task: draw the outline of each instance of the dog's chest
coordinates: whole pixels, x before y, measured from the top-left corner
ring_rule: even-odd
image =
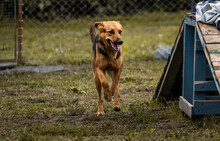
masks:
[[[107,64],[107,68],[105,69],[110,70],[119,70],[117,69],[121,68],[122,63],[121,60],[117,59],[117,60],[113,58],[111,60],[110,58]]]
[[[96,63],[98,63],[98,67],[103,70],[108,70],[115,71],[119,70],[122,66],[122,64],[121,60],[115,60],[107,59],[103,59],[100,61]]]

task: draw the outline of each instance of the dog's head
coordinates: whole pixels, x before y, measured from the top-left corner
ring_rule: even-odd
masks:
[[[122,35],[122,26],[119,21],[106,21],[102,22],[97,22],[95,23],[95,27],[99,29],[99,34],[100,38],[106,46],[111,48],[115,51],[118,51],[122,44],[123,44]]]

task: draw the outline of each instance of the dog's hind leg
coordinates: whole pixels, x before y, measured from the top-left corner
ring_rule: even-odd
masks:
[[[103,106],[103,101],[101,97],[102,87],[101,88],[101,83],[96,73],[95,75],[95,83],[98,94],[98,108],[97,115],[104,115]]]

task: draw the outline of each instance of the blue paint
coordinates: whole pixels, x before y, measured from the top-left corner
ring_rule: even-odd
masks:
[[[206,64],[206,79],[208,79],[209,80],[213,78],[211,71],[208,64]]]
[[[220,100],[220,96],[206,96],[206,100]]]
[[[206,44],[210,44],[205,42],[203,37],[202,34],[202,33],[197,25],[196,26],[197,32],[201,43],[204,50],[204,53],[207,59],[207,60],[210,70],[211,73],[213,78],[216,85],[216,87],[218,91],[219,95],[220,94],[220,90],[218,82],[215,76],[214,70],[210,60],[209,57],[209,55],[206,49]]]
[[[194,103],[194,107],[193,112],[194,115],[200,115],[215,114],[220,114],[220,100],[207,100],[201,101],[197,100],[199,101],[196,100]]]
[[[204,95],[204,92],[209,91],[217,91],[215,84],[215,82],[213,81],[209,81],[209,82],[197,84],[195,84],[195,93],[196,91],[198,95],[199,93],[197,92],[203,92],[202,96],[204,97],[199,100],[206,99],[208,98]]]
[[[203,46],[202,48],[201,42],[197,42],[199,41],[199,37],[197,32],[197,30],[195,34],[194,51],[194,56],[195,54],[194,60],[195,64],[194,65],[195,68],[194,73],[194,82],[197,81],[206,81],[206,59],[205,55],[203,51]],[[195,83],[194,86],[194,92],[195,90],[193,100],[204,100],[205,98],[205,92],[203,91],[196,91],[195,88]]]
[[[194,71],[194,41],[195,27],[194,27],[190,25],[185,23],[191,23],[191,20],[188,18],[187,17],[184,21],[184,40],[183,44],[184,48],[183,49],[183,89],[182,94],[185,99],[190,103],[193,104],[193,83],[194,79],[193,75]]]
[[[220,51],[218,50],[213,50],[208,53],[212,54],[216,54],[220,53]]]
[[[180,96],[180,109],[183,110],[190,118],[194,115],[218,114],[220,114],[220,95],[207,95],[207,92],[214,92],[218,91],[220,93],[217,79],[215,77],[214,70],[209,57],[209,53],[213,54],[220,53],[219,51],[215,50],[208,53],[206,49],[206,42],[205,42],[201,32],[197,25],[195,20],[186,17],[184,20],[184,26],[183,57],[183,79],[182,96]],[[220,69],[220,67],[216,69]]]
[[[187,17],[185,17],[184,21],[184,25],[185,24],[195,27],[196,25],[196,21]]]
[[[207,60],[211,73],[213,77],[214,82],[215,82],[218,93],[220,94],[220,90],[218,80],[216,79],[214,69],[209,58],[208,54],[206,50],[204,50],[204,52],[206,56]]]

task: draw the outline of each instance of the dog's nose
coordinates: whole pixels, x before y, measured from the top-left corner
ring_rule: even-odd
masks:
[[[123,44],[123,40],[118,40],[117,44],[118,42],[118,45],[122,45]]]

